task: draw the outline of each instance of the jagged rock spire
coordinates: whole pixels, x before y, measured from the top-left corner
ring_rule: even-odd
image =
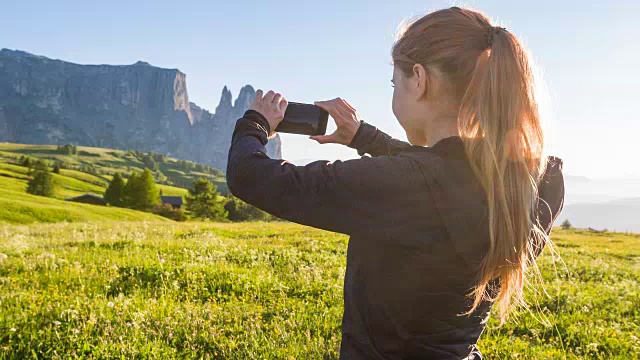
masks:
[[[234,108],[248,108],[252,103],[256,93],[255,89],[250,85],[245,85],[240,91],[238,97],[235,101]]]
[[[225,85],[222,91],[222,92],[219,104],[216,108],[216,113],[223,112],[228,110],[232,108],[232,96],[231,92],[226,85]]]

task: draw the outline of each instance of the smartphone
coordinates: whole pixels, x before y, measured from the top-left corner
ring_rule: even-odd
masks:
[[[309,135],[325,135],[329,114],[329,113],[323,109],[313,104],[309,104],[292,102],[288,102],[287,108],[283,119],[274,130],[278,132]]]

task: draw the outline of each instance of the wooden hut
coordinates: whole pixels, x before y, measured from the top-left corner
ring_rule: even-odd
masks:
[[[160,198],[163,204],[168,204],[174,208],[175,209],[180,209],[183,204],[183,200],[182,196],[160,196]]]

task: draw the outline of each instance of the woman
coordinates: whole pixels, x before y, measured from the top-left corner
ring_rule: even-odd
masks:
[[[294,222],[350,235],[344,284],[344,306],[340,359],[441,359],[482,358],[475,345],[484,328],[492,303],[497,303],[498,315],[503,322],[514,305],[524,305],[523,288],[526,272],[548,241],[552,225],[563,206],[564,188],[561,159],[546,155],[529,61],[518,39],[506,29],[492,26],[486,16],[474,11],[453,7],[425,15],[407,27],[393,46],[393,112],[406,132],[409,143],[394,139],[360,118],[354,108],[343,99],[315,102],[333,117],[338,127],[334,134],[310,137],[320,143],[340,143],[372,156],[343,161],[314,161],[302,167],[266,156],[265,145],[284,115],[287,103],[280,93],[258,91],[252,106],[236,124],[228,159],[227,180],[230,191],[241,199],[276,216]]]

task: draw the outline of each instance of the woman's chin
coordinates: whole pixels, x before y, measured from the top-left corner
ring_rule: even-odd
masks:
[[[408,141],[411,145],[418,146],[425,146],[426,144],[426,138],[423,136],[425,135],[419,136],[414,133],[410,132],[406,132]]]

